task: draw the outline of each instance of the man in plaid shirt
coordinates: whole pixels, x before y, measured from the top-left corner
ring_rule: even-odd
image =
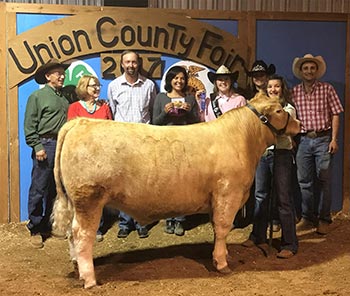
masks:
[[[297,226],[297,230],[305,230],[317,225],[317,233],[322,234],[326,234],[329,229],[329,225],[332,221],[331,216],[331,164],[333,156],[338,150],[337,138],[340,125],[339,114],[344,111],[339,98],[333,86],[328,83],[319,81],[326,71],[326,64],[324,60],[321,56],[313,56],[307,53],[303,58],[295,58],[292,67],[294,75],[298,78],[302,80],[302,83],[294,87],[292,91],[293,98],[299,119],[302,125],[300,142],[296,158],[298,179],[301,192],[302,204],[302,217]],[[317,207],[318,211],[315,211],[314,184],[315,176],[318,180],[320,185],[320,198]]]

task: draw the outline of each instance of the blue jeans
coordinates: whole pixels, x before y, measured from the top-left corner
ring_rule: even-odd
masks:
[[[317,222],[318,219],[329,223],[331,222],[331,179],[331,171],[332,155],[328,152],[330,140],[330,135],[311,139],[302,135],[299,146],[296,159],[297,163],[297,170],[298,180],[300,188],[302,201],[302,217],[313,222]],[[314,183],[316,176],[319,183],[319,187],[320,195],[318,205],[315,206]]]
[[[124,230],[128,230],[129,232],[135,230],[139,230],[145,227],[147,227],[147,224],[146,226],[142,226],[136,221],[131,217],[124,212],[120,210],[119,215],[119,228]]]
[[[296,233],[294,200],[293,189],[293,166],[294,156],[292,150],[276,149],[274,156],[274,164],[273,168],[274,180],[274,193],[276,196],[277,201],[279,218],[282,232],[281,243],[281,249],[287,249],[295,253],[298,251],[298,242]]]
[[[252,241],[257,244],[264,243],[266,240],[266,234],[268,222],[268,206],[271,193],[272,189],[273,165],[274,159],[274,152],[269,150],[268,150],[266,155],[262,156],[256,170],[255,179],[255,205],[253,219],[253,228],[252,232],[249,237]]]
[[[52,208],[56,195],[56,189],[53,172],[56,146],[56,140],[52,139],[40,139],[43,145],[47,155],[47,159],[43,161],[37,161],[35,153],[33,149],[32,156],[33,166],[31,176],[31,182],[28,199],[28,215],[29,221],[26,227],[30,230],[31,234],[50,232],[51,230],[50,216],[52,212]]]
[[[119,215],[119,212],[115,209],[105,206],[102,213],[98,230],[97,229],[97,234],[99,234],[104,235],[113,225],[117,219]]]
[[[186,219],[185,216],[177,216],[179,217],[168,218],[167,217],[166,222],[175,222],[173,223],[178,222],[182,223],[185,222]]]

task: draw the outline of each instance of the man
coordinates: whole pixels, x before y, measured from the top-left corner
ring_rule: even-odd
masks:
[[[33,165],[28,200],[28,208],[29,220],[27,227],[31,234],[31,244],[37,248],[43,248],[43,240],[49,236],[51,231],[50,218],[53,204],[56,194],[56,190],[53,172],[57,135],[59,130],[66,121],[66,115],[69,103],[66,98],[61,95],[61,91],[65,77],[65,70],[70,65],[62,64],[57,59],[52,59],[38,68],[35,74],[35,81],[39,84],[46,84],[43,88],[35,91],[29,96],[26,107],[24,125],[25,138],[26,142],[32,149],[32,155]]]
[[[317,233],[326,235],[329,230],[329,225],[332,221],[331,216],[331,165],[333,156],[338,150],[338,145],[337,141],[339,126],[339,114],[344,111],[338,96],[334,88],[328,83],[318,81],[324,74],[326,70],[326,64],[324,60],[321,56],[314,56],[310,54],[306,54],[303,58],[294,58],[292,69],[295,76],[303,81],[302,83],[294,87],[292,91],[294,103],[297,110],[298,117],[302,124],[301,131],[301,136],[296,159],[297,167],[298,180],[301,192],[302,204],[302,216],[301,220],[297,226],[297,230],[302,230],[309,229],[317,224]],[[317,205],[315,205],[314,186],[314,181],[316,177],[320,185],[320,197]]]
[[[151,80],[146,78],[139,74],[140,66],[140,58],[138,54],[132,51],[124,51],[121,55],[121,65],[123,74],[111,82],[108,86],[108,97],[112,113],[115,121],[124,122],[146,123],[150,123],[152,106],[156,95],[156,89],[154,84]],[[126,238],[130,232],[136,229],[140,238],[144,238],[148,237],[148,231],[147,226],[142,226],[140,225],[124,212],[120,211],[119,219],[119,227],[118,238]]]

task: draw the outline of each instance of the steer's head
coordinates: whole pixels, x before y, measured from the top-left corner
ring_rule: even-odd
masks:
[[[269,97],[263,93],[260,92],[248,103],[254,108],[251,110],[259,117],[263,124],[265,124],[271,129],[273,133],[277,135],[284,134],[294,136],[300,132],[300,121],[291,117],[282,107],[278,100]]]

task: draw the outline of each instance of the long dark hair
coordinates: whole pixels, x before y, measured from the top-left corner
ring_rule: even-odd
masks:
[[[267,82],[268,82],[271,80],[278,80],[281,82],[282,92],[282,96],[280,99],[282,106],[284,106],[288,103],[294,106],[292,99],[291,91],[290,90],[285,79],[281,76],[277,74],[271,74],[273,75],[269,76]]]
[[[169,69],[166,75],[165,80],[165,85],[164,87],[167,92],[171,92],[173,88],[172,87],[171,82],[174,77],[180,73],[182,73],[184,74],[185,82],[184,88],[182,90],[184,93],[187,89],[188,83],[188,75],[187,71],[184,67],[180,66],[173,66],[173,67]]]

